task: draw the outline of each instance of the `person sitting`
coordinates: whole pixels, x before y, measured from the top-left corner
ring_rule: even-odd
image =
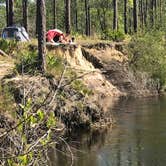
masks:
[[[47,42],[56,43],[56,42],[63,43],[67,43],[67,39],[63,33],[63,32],[58,29],[51,29],[53,30],[49,30],[46,34],[46,40]]]

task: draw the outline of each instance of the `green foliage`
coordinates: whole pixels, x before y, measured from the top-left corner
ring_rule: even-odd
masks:
[[[52,55],[53,54],[48,54],[46,58],[47,66],[47,71],[48,73],[54,75],[52,76],[58,77],[62,72],[64,68],[64,63],[63,65],[64,61],[62,58],[63,57]]]
[[[74,89],[80,93],[85,96],[85,95],[89,95],[87,96],[92,95],[93,91],[92,93],[92,90],[88,89],[82,82],[83,81],[78,80],[74,80],[76,81],[73,81],[71,85],[73,89]]]
[[[44,112],[42,110],[38,110],[37,112],[38,118],[39,116],[39,121],[42,121],[44,118]]]
[[[36,163],[40,161],[42,157],[42,153],[41,154],[40,150],[42,151],[42,148],[46,148],[50,146],[46,145],[51,141],[51,129],[56,127],[56,119],[54,113],[55,112],[47,112],[43,110],[39,109],[36,111],[32,110],[33,103],[31,99],[30,98],[26,101],[25,105],[20,104],[21,111],[23,111],[23,115],[19,117],[18,127],[16,128],[15,133],[17,133],[20,137],[21,135],[21,145],[23,150],[22,150],[20,154],[17,154],[17,156],[8,160],[8,164],[12,166],[16,165],[19,166],[25,166],[31,164],[35,162]],[[40,128],[41,126],[45,126],[45,131],[43,131],[43,134],[36,137],[37,131],[37,130],[41,130]],[[34,147],[38,145],[38,148]],[[39,161],[36,159],[39,158]],[[35,136],[34,138],[32,137]]]
[[[56,120],[55,116],[53,112],[51,112],[50,111],[49,116],[47,119],[47,127],[50,128],[51,126],[55,126],[56,124]]]
[[[125,34],[121,31],[115,31],[109,30],[105,30],[105,33],[104,31],[101,38],[105,40],[110,40],[118,42],[123,41],[125,38]]]
[[[47,63],[48,67],[52,68],[57,67],[55,68],[60,67],[61,67],[62,62],[62,58],[60,56],[48,55],[47,56]]]
[[[144,71],[148,72],[151,76],[153,78],[156,80],[160,79],[160,85],[163,86],[166,82],[166,43],[165,34],[162,32],[158,32],[154,31],[156,32],[147,33],[143,35],[140,35],[134,36],[128,46],[128,50],[130,54],[130,63],[132,67],[136,70]]]
[[[133,0],[129,0],[128,3],[128,7],[132,8],[133,6]]]
[[[73,80],[77,78],[77,73],[71,69],[70,68],[66,71],[66,75],[64,76],[68,77],[69,80]]]
[[[18,73],[22,73],[23,71],[23,73],[34,74],[36,71],[37,73],[38,61],[37,51],[30,50],[32,51],[26,50],[28,51],[22,51],[24,52],[20,53],[19,57],[15,64],[15,68]]]
[[[1,5],[0,8],[0,21],[1,19],[0,24],[0,34],[2,30],[6,24],[6,18],[5,17],[6,13],[6,9],[4,5]]]
[[[14,40],[10,40],[0,39],[0,49],[1,49],[6,53],[10,55],[13,54],[14,50],[16,50],[17,46],[17,42]]]
[[[19,162],[21,165],[25,165],[26,166],[28,163],[28,156],[26,155],[22,155],[24,156],[19,156],[18,158]]]

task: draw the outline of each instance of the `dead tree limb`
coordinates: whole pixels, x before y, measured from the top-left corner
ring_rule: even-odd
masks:
[[[4,51],[0,49],[0,55],[3,56],[7,57],[8,56]]]

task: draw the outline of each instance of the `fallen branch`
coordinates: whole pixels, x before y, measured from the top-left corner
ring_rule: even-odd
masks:
[[[5,52],[0,49],[0,55],[4,56],[8,56]]]

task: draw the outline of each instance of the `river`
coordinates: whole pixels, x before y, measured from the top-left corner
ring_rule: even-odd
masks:
[[[166,96],[160,96],[162,97],[145,98],[133,99],[135,98],[126,99],[122,99],[116,103],[114,107],[111,110],[116,120],[116,123],[113,128],[106,131],[97,131],[93,133],[74,133],[70,139],[69,143],[74,155],[74,166],[166,166]],[[71,164],[71,160],[70,153],[67,153],[68,157],[61,152],[53,152],[54,160],[53,165],[58,166],[68,166]],[[62,146],[58,147],[61,151],[65,151],[66,148]]]

